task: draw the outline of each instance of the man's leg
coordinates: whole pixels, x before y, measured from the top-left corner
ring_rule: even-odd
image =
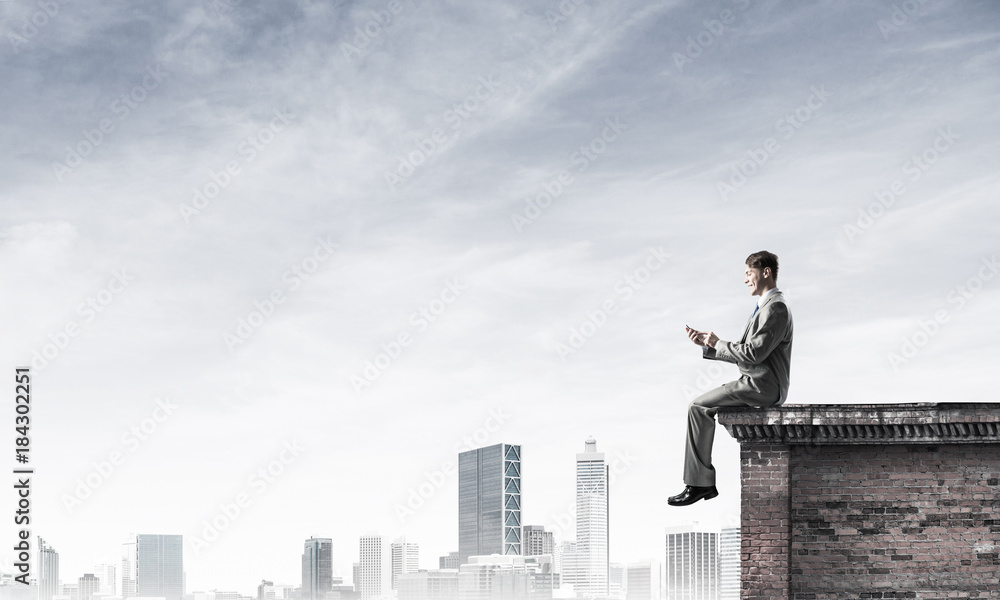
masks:
[[[688,420],[684,467],[684,483],[689,486],[704,487],[714,486],[716,473],[711,458],[715,432],[715,416],[719,406],[747,406],[746,402],[732,396],[724,390],[724,386],[709,391],[692,401],[688,410]]]

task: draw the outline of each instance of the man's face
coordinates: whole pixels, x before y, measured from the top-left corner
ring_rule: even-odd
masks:
[[[745,284],[750,288],[752,296],[760,296],[764,289],[764,276],[761,269],[747,266],[745,273]]]

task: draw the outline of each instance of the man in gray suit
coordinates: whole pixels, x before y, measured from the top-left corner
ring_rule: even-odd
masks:
[[[740,378],[709,391],[695,399],[689,407],[684,472],[685,490],[667,501],[671,506],[683,506],[716,497],[715,474],[711,459],[717,409],[722,406],[745,406],[764,407],[781,405],[785,400],[788,392],[793,328],[792,317],[781,292],[777,288],[778,256],[766,251],[752,253],[746,260],[745,284],[758,299],[757,306],[747,323],[739,343],[721,340],[712,332],[702,332],[686,327],[687,335],[696,344],[703,347],[703,358],[735,363],[741,374]]]

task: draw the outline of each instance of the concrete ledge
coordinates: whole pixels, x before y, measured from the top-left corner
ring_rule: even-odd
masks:
[[[736,440],[743,444],[815,445],[961,443],[1000,443],[1000,403],[904,403],[900,404],[842,404],[828,405],[788,404],[773,408],[729,407],[718,408],[717,419]]]

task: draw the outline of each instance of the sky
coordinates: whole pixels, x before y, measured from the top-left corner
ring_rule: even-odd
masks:
[[[992,2],[564,1],[467,3],[406,0],[347,2],[220,0],[82,3],[1,1],[0,328],[13,422],[14,368],[30,366],[31,532],[59,551],[61,579],[70,583],[100,562],[117,562],[129,533],[183,534],[188,591],[219,589],[251,594],[262,579],[298,586],[303,539],[332,537],[335,569],[349,581],[360,535],[373,532],[418,543],[423,569],[457,547],[457,452],[500,442],[523,446],[524,524],[546,525],[560,541],[573,539],[574,458],[592,435],[611,463],[611,561],[662,560],[664,528],[691,523],[713,529],[739,522],[739,447],[721,427],[714,447],[720,498],[681,509],[665,504],[681,487],[685,407],[698,394],[737,377],[736,367],[702,360],[684,325],[736,337],[756,303],[742,282],[745,256],[762,248],[773,252],[796,327],[788,404],[992,401],[998,316],[1000,8]],[[4,517],[0,537],[10,549],[20,529]],[[5,550],[0,565],[10,571],[15,554]],[[16,510],[12,486],[3,510]]]

